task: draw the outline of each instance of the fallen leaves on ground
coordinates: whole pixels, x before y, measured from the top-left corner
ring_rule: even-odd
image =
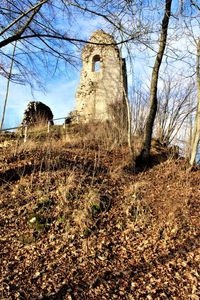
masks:
[[[39,147],[14,153],[2,148],[0,161],[1,197],[1,275],[1,293],[2,299],[103,299],[178,299],[182,300],[199,299],[200,295],[199,282],[199,268],[200,262],[198,217],[199,219],[200,179],[200,169],[193,172],[186,172],[184,159],[167,160],[143,172],[131,172],[126,168],[128,149],[124,148],[111,150],[69,147],[65,144],[59,148],[54,148],[51,143],[51,147]]]

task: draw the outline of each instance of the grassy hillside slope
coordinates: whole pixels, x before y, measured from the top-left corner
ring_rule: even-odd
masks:
[[[200,299],[199,281],[199,266],[200,262],[199,245],[199,227],[200,171],[187,172],[184,159],[168,159],[145,171],[135,172],[129,168],[128,149],[108,146],[104,138],[99,144],[93,139],[60,139],[56,134],[49,138],[30,140],[25,144],[21,141],[3,145],[0,149],[0,196],[1,218],[0,222],[1,236],[1,299],[81,299],[126,299],[130,300],[137,299]]]

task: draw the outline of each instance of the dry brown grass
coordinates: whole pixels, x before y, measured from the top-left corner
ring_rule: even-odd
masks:
[[[101,205],[100,196],[98,190],[92,189],[90,189],[89,192],[83,195],[82,196],[80,200],[80,204],[78,208],[73,212],[73,218],[75,223],[78,227],[81,233],[81,235],[89,233],[90,229],[96,226],[95,221],[96,223],[95,217],[100,213],[101,209]]]
[[[18,299],[22,297],[28,300],[37,299],[41,296],[48,299],[59,299],[60,295],[67,298],[72,296],[76,299],[152,299],[169,299],[173,298],[183,300],[194,299],[198,294],[197,275],[199,258],[198,253],[198,205],[200,197],[199,182],[199,171],[187,173],[183,160],[170,159],[142,172],[132,172],[127,168],[129,151],[124,145],[117,147],[108,132],[97,132],[94,126],[90,133],[85,125],[81,132],[77,133],[78,127],[69,129],[67,135],[55,132],[42,139],[38,136],[24,144],[21,139],[15,148],[1,149],[0,166],[2,184],[0,188],[1,198],[1,222],[4,247],[2,251],[3,258],[2,277],[2,294],[5,299]],[[63,291],[65,284],[70,288]]]

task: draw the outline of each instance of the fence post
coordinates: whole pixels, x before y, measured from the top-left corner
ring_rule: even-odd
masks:
[[[51,132],[50,131],[50,121],[48,121],[48,124],[47,133]]]
[[[24,127],[24,143],[28,142],[27,141],[27,130],[28,126],[26,124]]]

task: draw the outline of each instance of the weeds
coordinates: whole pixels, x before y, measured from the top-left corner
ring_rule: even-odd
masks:
[[[125,168],[128,162],[128,149],[124,146],[118,147],[109,132],[96,133],[94,124],[92,133],[85,124],[80,134],[77,127],[68,127],[68,135],[47,135],[45,139],[35,136],[36,140],[25,143],[20,140],[15,148],[0,149],[2,155],[0,159],[1,175],[4,180],[1,187],[1,210],[2,254],[4,267],[2,269],[3,286],[7,288],[5,294],[9,300],[15,291],[25,292],[23,297],[38,299],[42,297],[56,299],[58,291],[62,290],[62,297],[69,297],[74,290],[75,298],[108,299],[115,295],[115,299],[128,298],[149,298],[175,297],[181,293],[181,299],[192,299],[192,293],[197,296],[197,272],[199,264],[198,247],[198,224],[199,172],[186,173],[182,160],[169,160],[141,173],[127,172]],[[16,266],[11,269],[8,265]],[[106,140],[101,138],[107,136]]]
[[[39,213],[33,213],[29,216],[28,221],[29,225],[35,230],[36,236],[40,235],[41,233],[46,232],[48,231],[50,227],[52,222],[52,218],[47,216],[47,215]]]

